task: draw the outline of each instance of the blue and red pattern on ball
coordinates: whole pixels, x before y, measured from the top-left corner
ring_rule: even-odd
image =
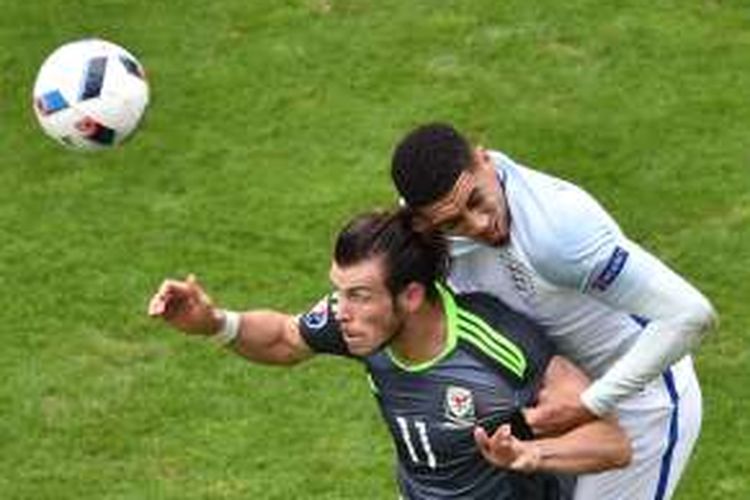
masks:
[[[35,100],[35,105],[38,110],[43,116],[47,116],[62,110],[68,108],[69,104],[59,90],[53,90],[42,95]]]
[[[114,144],[116,133],[114,129],[110,128],[87,116],[75,124],[76,129],[80,131],[84,137],[96,143],[107,146]]]

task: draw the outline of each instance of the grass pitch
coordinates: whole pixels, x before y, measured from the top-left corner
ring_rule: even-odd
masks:
[[[573,180],[596,194],[630,234],[678,269],[711,297],[722,316],[722,328],[696,355],[705,404],[703,435],[676,497],[680,499],[736,499],[750,497],[750,464],[747,306],[750,247],[750,102],[749,98],[750,8],[742,1],[526,1],[218,0],[214,2],[0,0],[0,284],[4,290],[0,355],[0,497],[11,499],[289,499],[394,499],[391,447],[359,367],[344,361],[321,359],[291,370],[253,366],[196,340],[184,338],[145,317],[146,300],[162,278],[195,272],[220,303],[235,308],[270,306],[300,312],[326,291],[329,247],[335,230],[353,211],[393,205],[387,162],[395,140],[415,124],[428,120],[451,120],[482,144],[503,150],[520,161]],[[44,137],[34,122],[30,94],[35,72],[47,54],[65,41],[96,34],[133,50],[149,71],[153,100],[142,128],[124,148],[101,154],[70,153]]]

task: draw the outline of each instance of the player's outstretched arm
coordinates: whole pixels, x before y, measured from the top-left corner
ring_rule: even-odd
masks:
[[[691,352],[707,334],[718,326],[718,316],[710,301],[697,289],[655,257],[632,242],[624,242],[622,247],[627,259],[622,271],[615,281],[603,291],[598,292],[593,284],[589,292],[611,306],[635,315],[647,324],[630,349],[600,378],[592,383],[582,396],[583,404],[595,414],[604,415],[611,411],[619,401],[640,390],[650,381],[658,377],[670,366]]]
[[[224,344],[230,344],[237,353],[252,361],[269,364],[294,364],[309,358],[313,354],[300,334],[296,318],[292,315],[270,310],[257,310],[239,313],[222,310],[214,306],[212,301],[192,275],[185,280],[165,280],[150,300],[148,310],[149,316],[162,318],[173,327],[187,334],[215,337]]]
[[[549,282],[588,296],[647,325],[637,337],[631,348],[582,394],[576,408],[567,408],[567,426],[574,425],[611,413],[620,401],[636,393],[691,351],[717,324],[717,315],[710,301],[697,289],[654,256],[626,237],[614,221],[593,198],[582,190],[569,189],[556,196],[554,214],[548,214],[549,231],[538,233],[531,259],[536,270]]]

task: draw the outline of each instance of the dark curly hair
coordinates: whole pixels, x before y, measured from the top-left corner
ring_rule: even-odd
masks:
[[[472,159],[471,148],[467,140],[451,125],[442,123],[430,123],[418,127],[407,134],[396,147],[392,156],[391,171],[392,180],[401,196],[410,207],[417,208],[434,202],[449,192],[464,169],[470,168]]]
[[[446,240],[438,233],[419,233],[413,227],[413,216],[411,211],[405,208],[395,212],[372,212],[355,216],[340,232],[335,243],[334,258],[337,265],[343,267],[354,265],[370,258],[383,256],[386,270],[386,286],[393,297],[400,293],[410,282],[417,282],[425,287],[430,300],[435,300],[438,295],[436,283],[445,281],[449,260]]]

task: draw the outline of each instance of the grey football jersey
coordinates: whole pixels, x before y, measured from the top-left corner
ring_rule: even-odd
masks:
[[[511,423],[515,434],[522,438],[531,437],[519,410],[531,404],[551,354],[551,348],[536,326],[489,295],[476,293],[456,296],[441,288],[441,295],[448,326],[447,341],[441,354],[431,361],[414,366],[400,361],[387,347],[361,359],[367,369],[373,391],[394,441],[398,456],[397,475],[402,497],[410,499],[551,499],[568,498],[570,485],[568,480],[549,474],[526,475],[494,467],[480,455],[473,437],[473,429],[478,424],[493,432],[501,423]],[[307,342],[314,351],[351,357],[335,319],[336,295],[330,295],[300,319],[300,331]]]

